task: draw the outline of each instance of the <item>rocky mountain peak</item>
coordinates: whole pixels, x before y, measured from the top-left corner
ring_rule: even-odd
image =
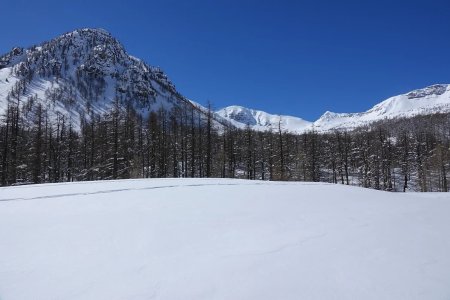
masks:
[[[409,98],[407,99],[422,98],[427,96],[436,95],[440,95],[444,94],[447,90],[449,85],[445,84],[436,84],[424,88],[415,90],[408,93],[405,95]]]
[[[162,70],[158,67],[153,67],[140,60],[129,55],[121,43],[105,30],[85,28],[66,33],[49,41],[31,47],[27,49],[19,48],[14,48],[9,52],[0,57],[0,81],[4,82],[0,90],[0,108],[5,106],[7,99],[20,97],[24,102],[31,97],[41,103],[51,111],[69,116],[75,120],[95,112],[106,112],[117,99],[122,105],[131,106],[144,115],[162,108],[169,110],[176,106],[191,104],[178,91]]]

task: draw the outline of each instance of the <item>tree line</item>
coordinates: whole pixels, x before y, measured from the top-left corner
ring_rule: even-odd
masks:
[[[387,120],[351,131],[337,131],[319,134],[313,130],[302,134],[293,134],[286,132],[279,126],[271,131],[261,132],[217,124],[211,110],[203,112],[189,103],[166,110],[162,109],[144,115],[117,100],[108,112],[84,116],[75,122],[65,115],[56,113],[32,97],[22,103],[11,94],[5,113],[0,118],[0,184],[4,186],[21,184],[131,178],[202,177],[240,178],[250,179],[324,182],[344,184],[389,191],[448,191],[447,172],[449,168],[450,119],[448,114],[437,114],[406,119]]]

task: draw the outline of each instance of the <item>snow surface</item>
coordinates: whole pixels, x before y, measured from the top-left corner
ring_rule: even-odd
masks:
[[[155,180],[131,180],[34,185],[0,188],[0,299],[288,299],[450,299],[450,195],[442,193],[416,194],[389,193],[353,187],[320,183],[293,183],[214,179],[159,179]]]

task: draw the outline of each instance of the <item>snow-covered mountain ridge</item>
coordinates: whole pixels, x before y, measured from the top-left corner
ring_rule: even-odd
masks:
[[[80,117],[108,111],[117,100],[124,105],[130,105],[143,115],[162,107],[169,110],[174,106],[193,105],[181,95],[160,68],[151,66],[128,54],[120,43],[106,31],[102,29],[80,29],[62,35],[52,40],[26,49],[15,47],[8,53],[0,57],[0,113],[6,110],[7,103],[11,102],[20,103],[25,106],[32,101],[42,103],[49,113],[54,115],[61,114],[69,117],[74,124],[80,121]]]
[[[189,100],[176,90],[175,86],[160,68],[151,66],[127,53],[124,47],[109,33],[102,29],[92,29],[86,28],[73,31],[62,35],[50,41],[26,49],[17,47],[0,57],[0,115],[4,115],[9,103],[18,103],[23,107],[30,107],[34,104],[41,103],[51,117],[62,115],[66,116],[76,128],[80,124],[80,119],[109,111],[116,101],[125,106],[131,106],[144,116],[153,111],[157,112],[160,108],[169,109],[188,106],[204,115],[208,114],[208,109],[198,103]],[[327,111],[316,121],[310,122],[298,117],[277,115],[236,105],[222,108],[211,115],[218,123],[227,124],[240,128],[249,128],[260,131],[280,130],[297,133],[313,130],[324,132],[332,130],[351,130],[380,120],[419,115],[450,112],[450,90],[448,84],[437,84],[386,99],[367,111],[358,113],[336,113]]]
[[[407,93],[389,98],[376,105],[367,111],[359,113],[337,113],[327,112],[313,123],[315,129],[319,131],[325,131],[339,129],[353,129],[386,119],[405,118],[421,115],[425,115],[437,113],[446,113],[450,112],[450,85],[446,84],[436,84],[422,89],[418,89]]]
[[[422,89],[418,89],[407,93],[389,98],[381,102],[365,112],[353,113],[337,113],[326,111],[318,120],[311,122],[305,120],[297,117],[280,115],[273,115],[262,111],[246,108],[239,106],[230,106],[219,110],[215,113],[225,118],[230,119],[232,124],[240,128],[249,127],[256,130],[278,130],[280,126],[282,130],[296,133],[300,133],[312,130],[320,132],[325,132],[333,130],[350,130],[386,119],[405,118],[421,115],[450,112],[450,85],[446,84],[436,84]]]
[[[270,114],[266,112],[247,108],[240,106],[230,106],[216,111],[216,114],[228,120],[233,125],[242,129],[248,126],[254,130],[263,131],[271,129],[276,130],[280,129],[298,133],[302,132],[311,126],[311,122],[306,121],[300,118],[291,116],[283,116]]]

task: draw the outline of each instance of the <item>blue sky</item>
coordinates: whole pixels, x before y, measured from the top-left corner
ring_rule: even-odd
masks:
[[[175,1],[171,0],[161,1],[100,1],[2,0],[0,6],[2,11],[0,21],[0,52],[4,53],[14,46],[29,46],[78,28],[89,27],[104,28],[121,41],[129,53],[163,69],[182,94],[201,103],[211,101],[215,108],[237,104],[274,113],[295,115],[313,121],[327,110],[339,112],[353,112],[366,110],[387,97],[436,83],[450,83],[450,1],[431,0],[427,1],[281,1],[233,1]]]

